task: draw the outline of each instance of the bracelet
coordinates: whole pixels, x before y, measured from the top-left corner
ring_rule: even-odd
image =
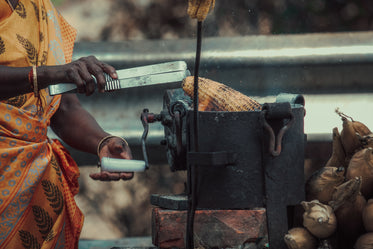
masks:
[[[36,67],[35,65],[32,67],[33,71],[33,81],[34,91],[34,95],[35,97],[39,97],[39,92],[38,88],[37,75]]]
[[[28,75],[28,78],[30,85],[35,97],[39,97],[38,83],[37,80],[37,72],[36,67],[37,66],[33,65]]]
[[[116,137],[120,139],[124,142],[126,146],[129,146],[127,141],[123,138],[118,136],[110,135],[109,135],[105,137],[100,140],[97,147],[97,156],[99,156],[99,154],[102,144],[107,140],[111,138],[112,138]]]

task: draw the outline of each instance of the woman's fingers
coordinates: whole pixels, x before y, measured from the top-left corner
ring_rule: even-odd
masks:
[[[102,143],[102,147],[100,149],[99,156],[100,158],[105,157],[115,158],[128,159],[132,159],[132,154],[127,142],[119,137],[114,137],[109,138]],[[115,172],[101,171],[100,173],[90,174],[90,177],[95,180],[108,181],[116,181],[121,179],[124,180],[129,180],[133,178],[134,174],[133,172]]]
[[[122,173],[116,172],[111,172],[103,171],[99,173],[94,173],[90,174],[90,176],[93,180],[108,181],[129,180],[132,179],[134,175],[132,172],[120,172]]]
[[[118,78],[118,76],[116,72],[115,68],[105,63],[102,63],[102,67],[105,73],[109,74],[111,78],[116,79]]]
[[[94,56],[89,56],[87,57],[83,57],[77,60],[66,65],[66,74],[68,78],[68,81],[75,83],[77,87],[79,93],[85,93],[86,95],[90,95],[94,93],[97,86],[98,92],[104,92],[106,82],[104,74],[105,73],[109,74],[111,78],[117,78],[117,76],[115,68],[107,64],[100,61]]]
[[[77,87],[77,91],[80,93],[85,93],[86,91],[85,87],[85,83],[78,72],[78,70],[74,70],[73,68],[69,68],[66,73],[69,79],[67,79],[71,82],[75,83]]]
[[[102,63],[99,61],[93,56],[91,56],[81,59],[84,60],[86,64],[88,72],[96,78],[97,87],[99,92],[104,92],[104,88],[106,83],[105,78],[103,74],[104,73],[104,69],[102,67]]]
[[[81,93],[85,93],[88,96],[94,93],[96,86],[95,80],[94,79],[89,71],[87,66],[86,63],[85,63],[81,61],[77,61],[78,67],[79,65],[78,70],[79,74],[85,84],[84,92]]]

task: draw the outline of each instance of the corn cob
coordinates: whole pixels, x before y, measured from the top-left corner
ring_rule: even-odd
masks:
[[[202,111],[248,111],[260,110],[261,106],[258,102],[251,98],[221,83],[208,79],[199,77],[198,86],[199,110]],[[192,98],[194,94],[194,76],[189,76],[182,81],[182,87],[185,93]]]
[[[188,3],[188,8],[187,12],[190,18],[199,20],[197,21],[202,21],[206,18],[208,13],[214,8],[215,4],[215,0],[189,0]]]

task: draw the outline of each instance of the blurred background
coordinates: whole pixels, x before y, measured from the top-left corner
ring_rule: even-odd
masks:
[[[239,1],[216,1],[215,9],[206,20],[204,36],[239,36],[257,34],[278,34],[351,31],[370,30],[373,26],[372,14],[373,10],[373,2],[368,0],[314,0],[310,1],[302,0],[243,0]],[[190,38],[195,35],[195,24],[186,14],[187,0],[52,0],[69,22],[78,29],[78,41],[114,41],[152,39],[167,39]]]
[[[373,26],[373,1],[369,0],[255,0],[225,1],[217,0],[215,8],[205,21],[203,36],[208,37],[228,37],[253,35],[292,34],[356,31],[370,31]],[[180,193],[184,190],[185,172],[171,173],[167,165],[157,165],[146,172],[137,174],[133,180],[126,182],[95,182],[88,177],[89,173],[99,170],[93,165],[81,167],[80,192],[76,199],[86,218],[82,235],[82,239],[114,239],[126,237],[148,236],[152,233],[150,224],[151,207],[149,200],[151,193]],[[186,14],[187,6],[187,0],[52,0],[57,8],[70,24],[78,30],[77,42],[94,42],[103,41],[118,42],[125,41],[191,38],[195,38],[196,22],[190,19]]]

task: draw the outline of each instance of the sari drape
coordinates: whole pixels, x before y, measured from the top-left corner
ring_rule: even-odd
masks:
[[[47,133],[51,118],[58,108],[60,103],[61,96],[49,96],[47,89],[40,90],[42,110],[38,112],[37,104],[38,100],[33,93],[23,94],[0,102],[0,249],[11,248],[77,248],[79,236],[83,223],[83,215],[75,203],[74,198],[79,188],[78,182],[79,172],[78,167],[67,151],[59,141],[48,138]],[[49,0],[20,0],[13,13],[0,21],[0,65],[19,67],[65,64],[71,61],[74,41],[76,36],[76,32],[57,11]]]

